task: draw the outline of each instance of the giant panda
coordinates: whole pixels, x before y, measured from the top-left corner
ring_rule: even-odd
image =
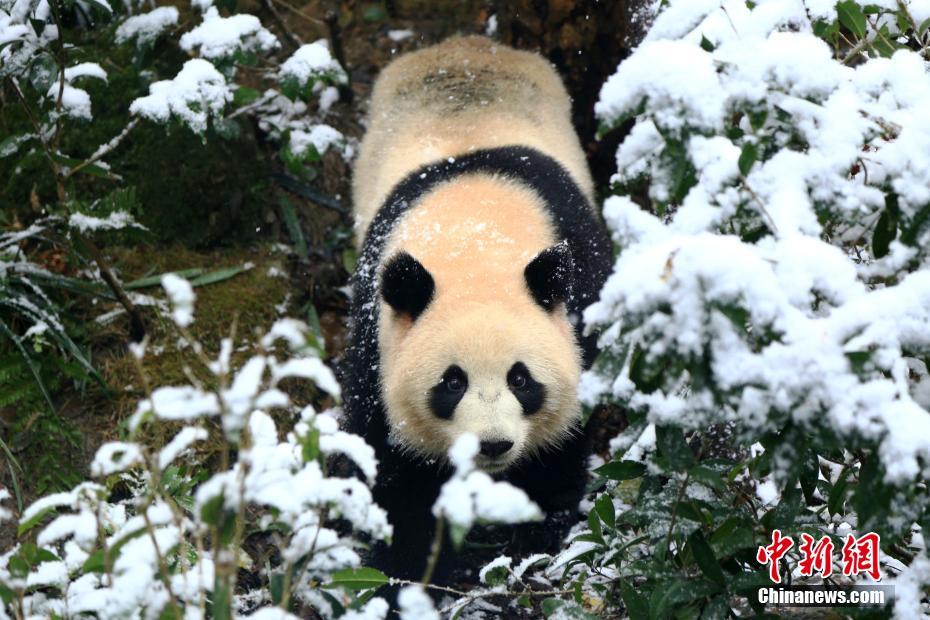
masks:
[[[391,545],[376,546],[368,562],[396,579],[420,579],[436,528],[430,509],[451,472],[446,453],[458,436],[470,431],[481,440],[477,465],[495,477],[521,487],[547,514],[576,510],[585,486],[588,444],[581,427],[581,409],[575,392],[579,376],[596,355],[594,336],[583,334],[579,313],[595,299],[609,272],[611,253],[610,241],[593,207],[593,185],[580,144],[570,121],[570,100],[554,68],[538,55],[509,48],[482,37],[463,37],[399,57],[383,70],[373,89],[368,125],[354,169],[353,196],[359,259],[352,283],[349,341],[343,367],[345,426],[373,446],[380,464],[373,499],[386,510],[395,531]],[[451,562],[446,551],[439,565]]]

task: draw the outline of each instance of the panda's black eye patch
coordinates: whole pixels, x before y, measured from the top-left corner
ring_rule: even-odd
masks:
[[[507,374],[508,387],[521,405],[525,415],[530,415],[540,410],[545,400],[545,386],[534,379],[526,365],[521,362],[516,362],[510,369]]]
[[[468,379],[466,373],[458,366],[453,364],[446,369],[439,382],[431,390],[429,404],[431,409],[436,416],[442,419],[450,419],[456,407],[461,400],[468,388]]]

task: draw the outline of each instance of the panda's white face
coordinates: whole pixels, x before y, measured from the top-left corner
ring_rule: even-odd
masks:
[[[475,464],[489,473],[496,473],[561,442],[581,415],[575,392],[580,372],[579,354],[563,308],[550,313],[529,302],[521,305],[477,304],[464,308],[453,303],[444,304],[441,296],[414,321],[393,315],[389,307],[382,317],[382,390],[393,439],[406,449],[423,457],[443,459],[456,439],[464,433],[475,433],[482,447]]]

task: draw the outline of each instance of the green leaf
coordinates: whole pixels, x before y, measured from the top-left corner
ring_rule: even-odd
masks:
[[[873,255],[877,258],[881,258],[887,255],[889,251],[891,241],[896,237],[897,231],[897,219],[890,209],[886,208],[882,213],[876,225],[872,240],[872,245]]]
[[[721,474],[705,466],[698,465],[689,470],[689,474],[692,479],[720,493],[724,493],[727,489]]]
[[[449,521],[448,525],[450,538],[453,544],[454,549],[458,550],[462,548],[470,528]]]
[[[597,468],[593,471],[600,476],[608,479],[620,481],[634,479],[640,477],[646,472],[646,468],[645,464],[634,461],[613,461]]]
[[[43,380],[38,366],[29,354],[18,337],[11,331],[3,321],[0,321],[0,333],[6,335],[14,345],[22,357],[30,371],[37,385],[42,393],[49,410],[53,414],[57,415],[52,399]]]
[[[852,467],[845,467],[841,473],[836,482],[831,489],[828,499],[828,510],[830,514],[841,514],[843,510],[849,489],[848,477],[852,470]]]
[[[923,37],[930,27],[930,18],[926,18],[918,27],[917,32],[917,37],[923,38]]]
[[[217,527],[220,525],[223,511],[224,499],[222,493],[211,498],[204,502],[201,508],[201,518],[206,524]]]
[[[125,289],[130,290],[159,286],[162,278],[165,274],[152,275],[136,279],[123,285]],[[188,269],[170,272],[182,278],[189,279],[197,277],[203,273],[203,268],[192,268]]]
[[[648,620],[649,616],[649,603],[645,596],[641,595],[627,580],[620,580],[620,591],[627,613],[631,620]]]
[[[296,253],[302,258],[306,259],[308,256],[308,250],[305,238],[297,216],[296,208],[290,200],[284,196],[279,197],[279,205],[285,225],[287,229]]]
[[[592,541],[606,547],[606,543],[603,538],[601,523],[596,513],[596,509],[592,509],[588,516],[588,522],[591,532]]]
[[[671,581],[657,584],[650,600],[650,619],[655,620],[669,618],[673,610],[680,609],[685,604],[713,593],[719,590],[719,585],[703,580],[680,578]]]
[[[656,441],[659,452],[668,462],[670,467],[677,471],[684,471],[691,467],[695,464],[694,454],[685,439],[682,429],[670,426],[656,426]]]
[[[702,35],[700,44],[701,48],[708,52],[713,52],[715,48],[714,44],[710,40],[705,37],[707,36]]]
[[[754,131],[757,131],[763,127],[768,115],[768,108],[762,108],[748,113],[750,125]]]
[[[612,499],[608,493],[604,493],[595,501],[594,508],[599,518],[609,527],[615,528],[616,516],[615,510]]]
[[[115,176],[108,170],[96,164],[89,164],[81,168],[79,172],[102,178],[110,179]],[[70,169],[76,168],[79,165],[83,164],[84,160],[74,158],[58,153],[52,152],[51,156],[56,162]]]
[[[380,587],[389,583],[389,578],[383,573],[376,569],[368,567],[347,569],[334,573],[330,582],[324,586],[328,588],[339,587],[354,591],[358,591],[367,589]]]
[[[384,7],[380,4],[368,4],[363,7],[362,15],[363,19],[368,22],[379,22],[384,21],[387,17],[387,13]]]
[[[22,134],[5,137],[0,143],[0,159],[10,156],[16,153],[21,145],[35,137],[35,134]]]
[[[887,25],[882,25],[879,30],[879,35],[874,38],[871,43],[873,48],[883,57],[888,58],[893,55],[898,48],[894,41],[896,35],[893,35],[890,31]]]
[[[755,545],[753,534],[752,524],[737,517],[731,517],[723,522],[711,536],[709,542],[717,557],[725,558],[740,550],[751,548]]]
[[[697,528],[689,537],[689,546],[696,562],[706,577],[725,588],[726,582],[724,574],[712,549],[708,543],[701,530]]]
[[[88,557],[82,566],[81,572],[85,574],[90,573],[102,573],[106,572],[106,568],[103,550],[97,550]]]
[[[341,255],[343,267],[349,274],[354,273],[358,258],[356,250],[354,248],[350,247],[344,249]]]
[[[502,585],[506,583],[509,572],[508,567],[504,566],[497,566],[492,569],[484,573],[484,581],[487,585],[492,586]]]
[[[575,602],[554,598],[549,598],[541,601],[540,608],[546,618],[556,615],[560,620],[596,620],[596,617],[585,611],[582,606]]]
[[[860,6],[853,0],[845,0],[836,4],[836,8],[840,23],[848,30],[858,38],[861,39],[866,36],[866,18]]]
[[[758,157],[758,150],[756,144],[748,141],[742,148],[738,161],[738,168],[742,176],[747,176],[753,165],[756,161]]]
[[[720,595],[712,599],[708,605],[706,605],[701,614],[701,620],[727,620],[731,609],[728,596],[724,595]]]
[[[207,273],[190,280],[191,287],[202,286],[224,281],[249,270],[252,266],[243,265],[242,266],[232,267],[221,269]]]

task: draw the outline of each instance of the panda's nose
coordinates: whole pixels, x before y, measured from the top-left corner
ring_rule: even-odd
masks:
[[[513,441],[507,440],[500,440],[496,441],[480,441],[480,452],[483,456],[490,457],[498,457],[504,454],[511,449],[513,445]]]

